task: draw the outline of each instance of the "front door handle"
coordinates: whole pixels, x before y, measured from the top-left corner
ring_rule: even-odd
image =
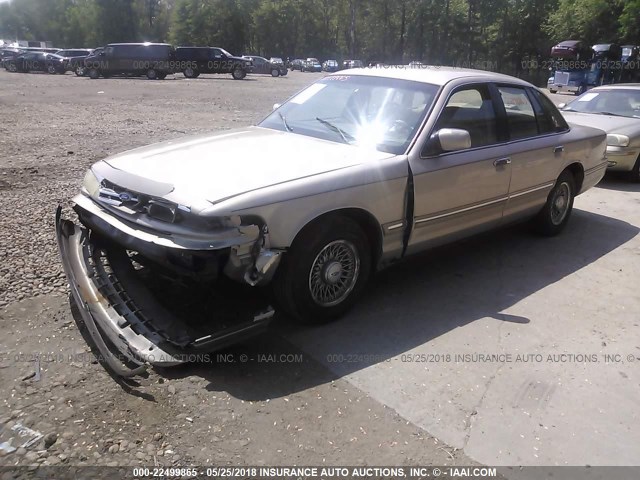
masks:
[[[556,146],[555,148],[554,146],[553,153],[555,154],[560,153],[564,151],[564,146]]]
[[[508,157],[503,157],[505,158],[496,159],[493,163],[493,165],[497,167],[506,165],[511,164],[511,159]]]

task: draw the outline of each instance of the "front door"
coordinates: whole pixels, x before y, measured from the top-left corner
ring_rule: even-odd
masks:
[[[426,152],[410,161],[414,182],[414,222],[407,253],[411,253],[494,227],[500,223],[508,196],[511,173],[511,161],[508,155],[508,146],[504,144],[504,132],[499,128],[497,99],[492,98],[490,85],[483,83],[460,86],[453,91],[441,112],[432,133],[444,128],[464,129],[469,132],[471,139],[471,148],[463,150],[432,155]]]

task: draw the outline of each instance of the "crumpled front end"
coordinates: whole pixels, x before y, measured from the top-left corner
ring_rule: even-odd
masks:
[[[209,234],[180,225],[180,232],[164,218],[167,228],[144,228],[142,214],[123,202],[98,203],[85,192],[73,199],[80,224],[63,218],[59,206],[56,215],[56,234],[64,269],[70,285],[72,297],[93,340],[106,364],[120,376],[138,375],[149,365],[167,367],[203,358],[198,354],[215,351],[241,341],[264,330],[274,313],[264,289],[252,287],[268,282],[277,268],[281,252],[268,249],[268,231],[265,225],[227,225]],[[150,221],[164,222],[161,215],[174,215],[164,202]],[[110,208],[122,208],[131,218],[114,212]],[[146,199],[145,212],[155,203]]]

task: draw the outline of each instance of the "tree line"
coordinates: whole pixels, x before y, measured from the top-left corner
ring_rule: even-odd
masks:
[[[336,58],[359,58],[366,62],[405,63],[415,60],[433,64],[467,66],[482,66],[512,74],[522,74],[523,59],[545,59],[552,45],[562,40],[575,39],[591,44],[609,42],[640,44],[640,0],[12,0],[0,4],[0,38],[50,41],[58,47],[96,47],[112,42],[156,41],[184,45],[203,45],[220,46],[237,55],[250,53],[264,56]]]

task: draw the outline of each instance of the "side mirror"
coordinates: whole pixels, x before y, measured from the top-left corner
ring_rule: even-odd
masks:
[[[274,111],[278,109],[281,105],[280,103],[274,103],[272,108]]]
[[[441,153],[469,149],[471,146],[471,140],[469,132],[463,129],[447,128],[443,128],[432,134],[432,135],[427,142],[423,151],[423,156],[434,156]]]
[[[561,109],[567,106],[567,104],[565,103],[560,103],[559,105],[558,103],[558,108]]]

